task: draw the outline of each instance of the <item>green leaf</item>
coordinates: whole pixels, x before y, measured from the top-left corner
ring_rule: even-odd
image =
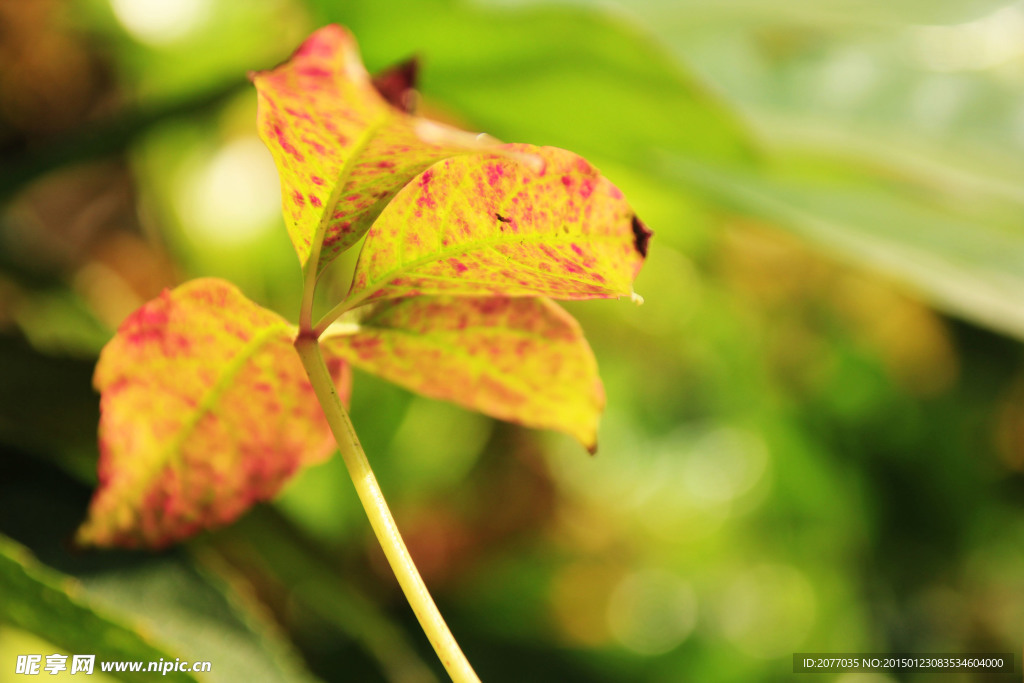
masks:
[[[259,133],[275,158],[281,181],[283,209],[289,234],[304,268],[312,258],[319,273],[332,259],[359,240],[388,201],[410,179],[436,161],[482,147],[473,136],[428,120],[413,117],[394,107],[378,93],[361,62],[353,37],[338,25],[329,25],[313,33],[284,66],[253,75],[259,98],[257,122]]]
[[[593,160],[647,166],[655,153],[666,150],[692,158],[744,160],[751,155],[751,138],[737,114],[709,88],[705,87],[654,34],[629,19],[633,12],[611,13],[578,6],[509,7],[506,0],[497,7],[475,2],[415,3],[378,2],[353,5],[326,0],[316,0],[322,17],[345,22],[361,39],[366,60],[374,69],[414,54],[423,56],[422,91],[428,102],[438,100],[477,127],[501,139],[526,141],[569,149]]]
[[[196,554],[197,562],[182,553],[162,553],[158,558],[133,555],[131,564],[81,572],[80,580],[88,598],[96,604],[130,616],[143,632],[153,635],[191,661],[211,661],[211,671],[202,678],[213,683],[231,683],[242,680],[248,683],[304,683],[316,680],[304,667],[298,654],[280,631],[265,605],[258,603],[246,578],[233,572],[211,552],[205,548]]]
[[[449,401],[491,416],[533,427],[555,429],[571,434],[592,451],[596,448],[597,421],[604,406],[604,394],[594,357],[577,322],[559,306],[543,298],[471,297],[417,297],[384,302],[363,319],[354,334],[325,337],[324,349],[359,367],[426,396]]]
[[[285,320],[246,299],[233,285],[216,279],[201,279],[164,293],[130,316],[102,352],[93,381],[101,396],[99,487],[90,506],[89,519],[78,532],[78,542],[102,545],[163,546],[206,528],[229,523],[256,502],[269,499],[300,466],[324,459],[334,448],[333,439],[291,342],[296,332]],[[342,396],[348,396],[348,368],[335,361],[331,368]]]
[[[950,210],[927,205],[908,191],[905,195],[876,187],[811,181],[805,178],[758,176],[747,172],[695,166],[677,161],[666,166],[682,179],[735,209],[768,221],[829,250],[840,258],[880,271],[909,286],[945,311],[1024,340],[1024,241],[1014,225],[991,220],[991,216],[964,216]]]
[[[26,549],[0,534],[0,616],[4,623],[34,634],[73,654],[92,654],[96,656],[94,671],[99,673],[101,661],[155,662],[161,660],[174,662],[175,655],[150,642],[135,630],[98,610],[82,596],[80,586],[72,580],[37,563]],[[121,672],[116,677],[126,681],[144,681],[154,679],[151,672]],[[198,679],[187,673],[167,672],[163,680],[195,683]],[[70,672],[71,659],[66,663]]]
[[[620,191],[581,157],[561,149],[526,145],[504,145],[502,154],[479,154],[445,160],[427,170],[401,190],[367,234],[347,301],[348,308],[371,301],[417,295],[450,295],[549,296],[563,300],[633,296],[632,282],[643,263],[651,233],[636,217]]]

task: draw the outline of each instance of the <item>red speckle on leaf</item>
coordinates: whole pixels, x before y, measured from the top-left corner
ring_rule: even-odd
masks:
[[[499,183],[501,178],[504,176],[505,170],[503,166],[497,162],[493,164],[489,164],[486,168],[488,184],[493,188]]]
[[[287,138],[283,130],[279,124],[275,124],[273,130],[278,143],[283,151],[292,156],[299,162],[303,162],[305,157],[301,153]]]
[[[310,194],[309,197],[311,205],[315,207],[322,207],[322,201],[317,196]]]
[[[358,194],[351,194],[345,197],[346,201],[351,202],[355,202],[360,200],[361,196]]]
[[[311,182],[317,185],[324,185],[324,181],[321,177],[314,175],[310,177]]]
[[[345,222],[338,225],[325,236],[322,243],[324,247],[331,247],[342,239],[350,225],[350,222]]]
[[[332,74],[329,70],[316,66],[305,66],[298,69],[297,71],[299,75],[312,78],[330,78]]]
[[[331,57],[335,51],[332,45],[332,38],[327,35],[333,32],[335,40],[340,37],[341,31],[338,26],[331,25],[321,29],[303,43],[295,53],[293,59],[296,57]]]
[[[508,304],[508,300],[500,297],[491,297],[480,300],[478,309],[482,315],[490,315],[498,312],[505,308]]]
[[[328,153],[327,149],[320,143],[314,140],[309,139],[305,137],[301,139],[308,144],[318,155],[323,156],[327,155]]]
[[[297,190],[293,190],[291,196],[294,203],[299,207],[304,206],[305,202],[303,195]]]
[[[609,195],[614,199],[623,199],[624,197],[623,193],[614,185],[609,185]]]
[[[381,161],[377,163],[377,168],[388,169],[394,168],[395,164],[393,161],[384,160],[386,161]]]
[[[575,166],[576,170],[585,175],[594,175],[594,169],[586,160],[581,157],[577,157],[575,161]]]
[[[191,347],[191,340],[180,334],[169,331],[171,299],[169,291],[165,290],[160,298],[144,306],[127,318],[122,324],[119,333],[123,335],[127,344],[134,346],[158,345],[163,353],[169,357],[187,353]]]
[[[586,178],[581,182],[579,190],[580,194],[584,198],[588,198],[592,194],[594,187],[594,182],[591,178]]]
[[[572,180],[571,176],[568,175],[564,175],[561,177],[561,181],[564,186],[569,187],[571,186],[573,181]]]
[[[223,305],[225,298],[225,294],[223,290],[215,290],[207,288],[196,288],[188,293],[188,298],[196,302],[217,306]]]
[[[502,383],[497,381],[488,375],[484,375],[480,377],[480,390],[494,397],[495,401],[499,402],[507,408],[511,409],[526,402],[527,398],[523,395]]]
[[[584,252],[580,246],[574,243],[570,245],[573,251],[578,255],[582,256]]]
[[[309,113],[295,109],[290,107],[286,107],[285,110],[286,113],[294,117],[302,119],[308,121],[312,121],[312,118]]]
[[[448,263],[454,268],[456,272],[460,274],[466,272],[469,267],[464,264],[456,259],[449,259]]]
[[[375,355],[376,351],[381,344],[381,340],[379,337],[363,336],[359,336],[354,338],[351,342],[352,346],[359,356],[365,359],[371,358]]]
[[[430,194],[430,186],[433,175],[433,169],[428,169],[421,174],[418,183],[422,190],[419,197],[417,197],[417,205],[422,208],[433,209],[436,207],[436,203]]]

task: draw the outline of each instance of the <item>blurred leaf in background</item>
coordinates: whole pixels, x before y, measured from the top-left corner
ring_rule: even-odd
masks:
[[[507,140],[563,146],[587,157],[624,191],[657,238],[637,287],[647,304],[593,302],[570,306],[593,345],[610,400],[594,459],[567,438],[510,427],[359,375],[351,414],[412,549],[469,656],[485,681],[790,681],[793,651],[972,652],[1019,650],[1024,620],[1024,379],[1019,339],[1024,332],[1024,99],[1024,5],[1000,0],[629,2],[253,0],[35,0],[1,5],[0,124],[0,529],[52,568],[77,579],[86,598],[175,651],[203,647],[217,680],[441,680],[440,673],[385,568],[337,458],[304,473],[273,503],[168,555],[71,554],[63,543],[84,515],[95,459],[96,397],[90,389],[91,364],[111,330],[143,301],[191,276],[226,276],[256,301],[294,320],[301,282],[283,224],[273,163],[255,135],[255,96],[244,74],[280,63],[311,29],[335,20],[351,28],[372,71],[417,55],[422,66],[420,112]],[[43,608],[16,624],[0,604],[0,657],[64,645]],[[327,275],[340,295],[353,262],[343,259]]]

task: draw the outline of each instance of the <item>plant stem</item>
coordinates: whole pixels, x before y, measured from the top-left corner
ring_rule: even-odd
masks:
[[[455,640],[426,587],[401,536],[350,420],[339,398],[333,381],[323,359],[317,337],[307,333],[299,335],[294,344],[318,398],[367,516],[394,573],[424,631],[454,683],[479,683],[479,679]]]

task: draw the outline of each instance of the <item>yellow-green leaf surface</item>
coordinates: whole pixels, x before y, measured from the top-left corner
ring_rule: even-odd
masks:
[[[409,180],[434,162],[481,146],[471,135],[406,113],[392,106],[378,93],[361,62],[353,36],[338,25],[329,25],[313,33],[288,61],[278,68],[252,75],[258,94],[258,130],[276,161],[281,183],[283,211],[289,233],[303,266],[313,257],[318,271],[361,238],[386,203]]]
[[[296,330],[279,316],[249,301],[231,284],[217,279],[200,279],[163,293],[127,318],[100,356],[93,382],[101,394],[99,488],[90,505],[89,518],[77,534],[80,543],[160,547],[203,529],[229,523],[255,502],[270,499],[300,466],[324,459],[334,449],[330,432],[292,344]],[[334,360],[330,366],[342,396],[348,396],[349,373],[342,361]]]
[[[583,158],[561,149],[526,145],[503,145],[499,153],[455,157],[435,164],[406,185],[382,213],[368,233],[348,297],[349,307],[370,301],[419,295],[456,295],[545,296],[568,299],[632,296],[632,283],[645,258],[650,232],[637,218],[620,191]]]
[[[553,301],[539,298],[475,297],[418,297],[383,302],[361,321],[355,334],[326,337],[324,348],[359,367],[426,396],[446,400],[489,415],[533,427],[554,429],[569,433],[592,451],[596,448],[597,421],[606,400],[594,357],[577,322]]]

